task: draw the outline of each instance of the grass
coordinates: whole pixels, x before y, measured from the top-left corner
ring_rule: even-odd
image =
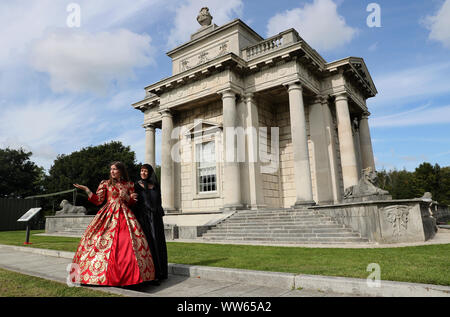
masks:
[[[305,274],[365,278],[371,273],[366,270],[369,263],[378,263],[381,268],[381,279],[386,280],[433,284],[450,286],[450,244],[394,248],[371,248],[361,249],[327,248],[277,247],[267,246],[229,245],[167,242],[169,262],[183,264],[220,267]],[[79,241],[77,238],[46,237],[33,235],[35,230],[30,237],[31,247],[55,249],[69,251],[75,251]],[[0,244],[24,245],[25,231],[16,231],[14,232],[0,232]]]
[[[0,297],[115,297],[119,296],[104,292],[91,290],[81,287],[69,287],[64,284],[18,273],[2,269],[0,269]]]
[[[47,249],[62,251],[66,251],[75,252],[79,242],[80,242],[80,238],[63,237],[59,237],[39,236],[35,234],[45,233],[45,230],[31,230],[29,242],[33,244],[26,246],[29,247]],[[0,231],[0,244],[14,245],[19,246],[23,246],[26,238],[26,231]]]

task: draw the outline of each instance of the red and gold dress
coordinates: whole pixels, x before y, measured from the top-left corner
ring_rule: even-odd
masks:
[[[91,195],[89,201],[97,205],[101,205],[106,197],[107,202],[99,211],[87,228],[82,237],[72,262],[79,267],[79,282],[82,284],[116,286],[132,285],[155,279],[155,270],[149,247],[141,227],[129,206],[136,202],[130,196],[134,191],[134,184],[130,182],[118,182],[114,185],[109,185],[107,180],[101,182],[95,194]],[[127,193],[126,199],[119,198],[120,188]]]

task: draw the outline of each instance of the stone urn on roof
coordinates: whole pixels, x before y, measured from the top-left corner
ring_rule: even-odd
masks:
[[[198,24],[199,23],[202,27],[202,28],[210,26],[212,22],[213,17],[211,15],[208,7],[202,7],[197,17]]]

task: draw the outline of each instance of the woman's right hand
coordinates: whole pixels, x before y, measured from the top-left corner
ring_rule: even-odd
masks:
[[[88,194],[91,192],[87,186],[77,184],[73,184],[74,186],[75,187],[84,191]]]

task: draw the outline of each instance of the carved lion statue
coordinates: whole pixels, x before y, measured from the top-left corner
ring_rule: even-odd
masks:
[[[76,214],[86,214],[86,208],[82,206],[74,206],[64,199],[64,200],[61,201],[60,206],[62,209],[58,211],[56,211],[56,215]]]
[[[369,167],[362,170],[361,177],[357,185],[352,186],[345,189],[344,198],[360,197],[374,195],[388,195],[389,192],[380,188],[379,188],[374,185],[377,181],[378,177],[376,172],[371,169],[373,168]]]

